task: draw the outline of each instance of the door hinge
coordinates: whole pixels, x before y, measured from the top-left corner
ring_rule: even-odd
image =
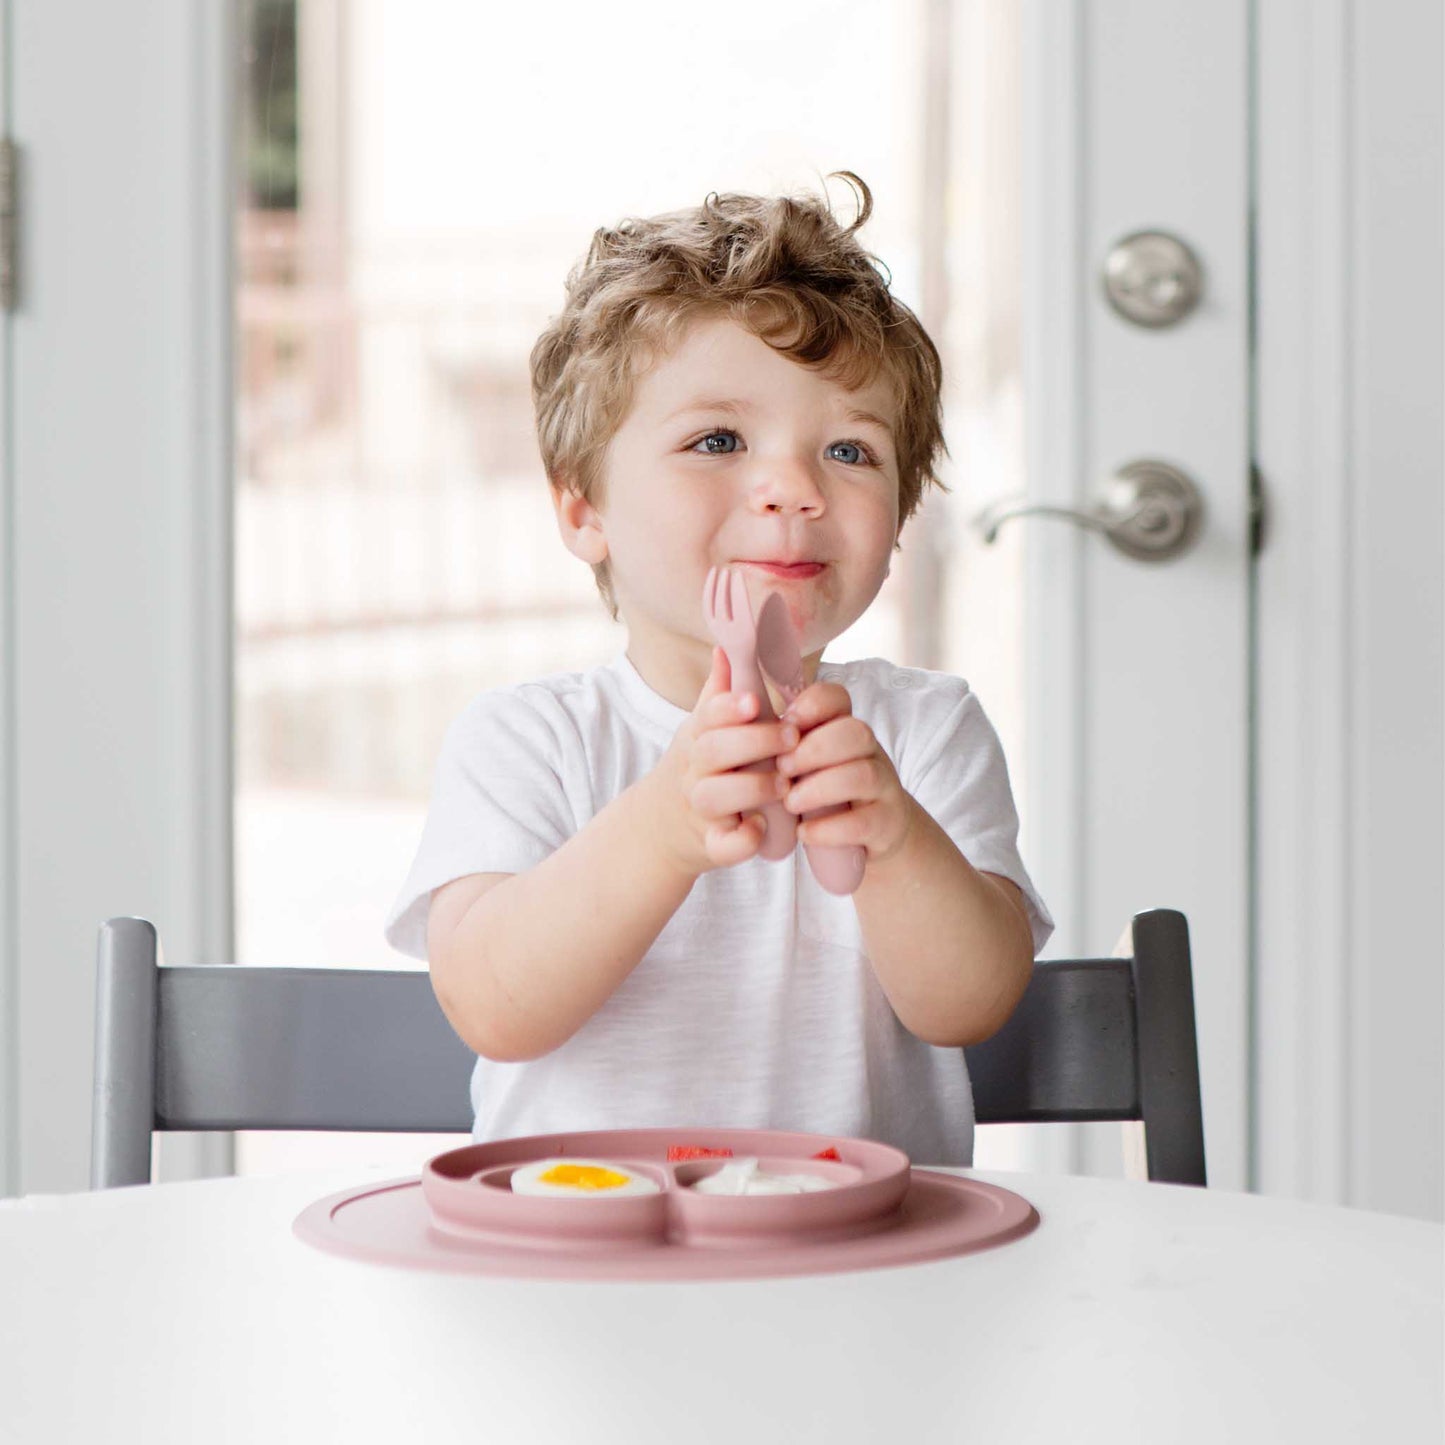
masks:
[[[1251,464],[1250,471],[1249,512],[1249,534],[1251,555],[1260,555],[1265,543],[1266,519],[1265,493],[1262,475],[1257,465]]]
[[[19,223],[18,210],[17,149],[13,141],[7,137],[0,139],[0,311],[10,313],[17,309],[18,287],[18,262],[17,258]]]

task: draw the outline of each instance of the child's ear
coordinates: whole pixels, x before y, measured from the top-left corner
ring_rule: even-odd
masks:
[[[601,514],[582,495],[565,484],[554,482],[551,486],[552,501],[561,537],[568,550],[587,563],[596,565],[606,560],[608,551]]]

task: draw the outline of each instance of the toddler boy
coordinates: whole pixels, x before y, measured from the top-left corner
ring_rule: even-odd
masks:
[[[626,650],[604,666],[482,692],[448,730],[420,848],[386,926],[392,945],[429,962],[437,998],[459,1034],[479,1055],[472,1083],[475,1140],[616,1127],[762,1127],[871,1137],[899,1146],[918,1164],[970,1164],[974,1109],[962,1047],[995,1033],[1018,1003],[1052,923],[1016,851],[1017,818],[996,733],[963,680],[876,659],[828,664],[822,651],[871,605],[942,450],[939,355],[917,319],[896,299],[855,235],[872,207],[866,186],[850,175],[863,200],[857,221],[843,228],[821,199],[712,195],[701,207],[601,229],[568,281],[566,306],[533,348],[532,379],[540,446],[563,543],[593,568],[604,600],[628,630]],[[802,640],[808,686],[780,720],[757,721],[758,699],[732,692],[726,655],[708,637],[700,596],[711,566],[740,568],[757,614],[765,595],[780,592]],[[799,823],[799,842],[864,847],[865,878],[851,897],[823,892],[801,849],[778,863],[759,858],[763,805],[780,799],[794,814],[843,803],[843,811]]]

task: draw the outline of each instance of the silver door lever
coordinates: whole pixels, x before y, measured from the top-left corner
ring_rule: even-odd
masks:
[[[1033,505],[1006,498],[979,513],[972,521],[986,544],[993,545],[1002,524],[1012,519],[1027,516],[1057,516],[1103,534],[1117,550],[1137,560],[1161,562],[1180,556],[1196,541],[1203,521],[1203,498],[1188,475],[1165,462],[1145,459],[1124,465],[1110,478],[1100,499],[1091,512],[1047,505]]]

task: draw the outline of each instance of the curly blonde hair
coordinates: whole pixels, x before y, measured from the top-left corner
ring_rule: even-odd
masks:
[[[948,490],[935,471],[946,451],[942,427],[942,370],[938,351],[915,314],[892,294],[880,263],[862,248],[855,235],[872,213],[872,193],[852,172],[835,172],[859,192],[859,210],[851,226],[840,225],[823,196],[763,197],[745,194],[710,194],[700,207],[646,218],[630,218],[596,231],[586,256],[567,276],[565,307],[540,336],[531,353],[531,381],[540,453],[550,483],[600,506],[602,465],[607,447],[627,414],[640,359],[666,353],[700,314],[727,315],[788,358],[823,371],[849,389],[866,386],[882,371],[892,382],[897,408],[900,527],[917,509],[929,484]],[[593,567],[599,590],[614,619],[618,615],[607,561]]]

